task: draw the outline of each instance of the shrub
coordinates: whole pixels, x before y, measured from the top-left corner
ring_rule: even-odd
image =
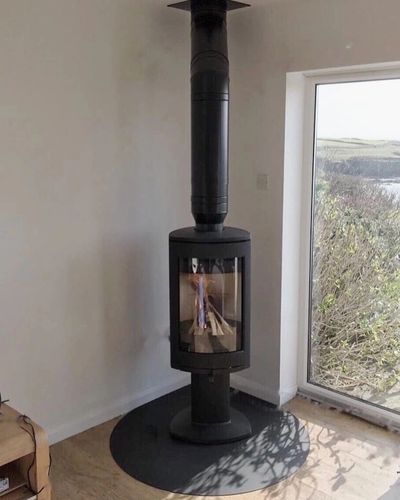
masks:
[[[365,389],[375,392],[386,391],[400,381],[400,202],[377,184],[360,178],[323,173],[316,183],[313,260],[312,314],[313,318],[311,337],[312,358],[311,363],[311,377],[314,382],[335,389],[347,391]]]

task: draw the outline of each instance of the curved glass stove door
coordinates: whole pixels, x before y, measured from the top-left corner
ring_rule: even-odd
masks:
[[[187,352],[202,353],[219,353],[241,351],[242,344],[242,258],[216,259],[200,259],[194,258],[181,258],[179,262],[180,324],[180,349]]]

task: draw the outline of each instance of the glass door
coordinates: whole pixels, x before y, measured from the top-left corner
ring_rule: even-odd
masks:
[[[311,243],[310,255],[307,372],[307,383],[335,394],[347,396],[395,413],[400,411],[400,79],[373,80],[317,84],[315,90],[314,156],[313,161]]]

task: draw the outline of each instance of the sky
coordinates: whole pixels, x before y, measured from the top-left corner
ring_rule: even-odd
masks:
[[[329,84],[319,85],[317,93],[317,138],[350,138],[388,140],[400,140],[400,79],[387,80],[364,82]]]

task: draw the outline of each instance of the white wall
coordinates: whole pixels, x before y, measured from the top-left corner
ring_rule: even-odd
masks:
[[[0,7],[0,390],[15,406],[44,424],[54,441],[96,423],[179,385],[184,375],[169,368],[168,313],[168,231],[191,223],[189,198],[189,17],[165,7],[165,1],[133,0],[1,0]]]
[[[400,3],[396,0],[284,0],[271,3],[261,0],[256,0],[256,5],[232,15],[230,29],[230,47],[232,95],[231,173],[231,204],[230,221],[249,229],[253,235],[253,289],[252,368],[241,375],[241,385],[276,402],[286,401],[295,392],[297,351],[296,340],[298,312],[296,308],[299,282],[299,250],[302,228],[298,226],[300,219],[300,177],[298,172],[292,170],[294,154],[301,154],[296,127],[289,128],[286,156],[285,216],[283,208],[284,190],[286,73],[290,72],[400,60]],[[256,177],[258,173],[266,173],[269,178],[269,191],[256,191]],[[286,259],[282,267],[282,252]]]

